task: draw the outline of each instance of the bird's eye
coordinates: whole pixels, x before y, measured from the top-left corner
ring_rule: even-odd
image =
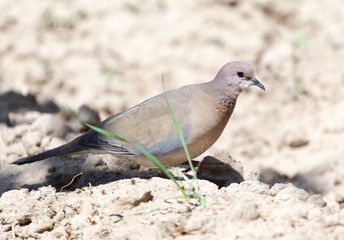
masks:
[[[237,72],[238,77],[242,78],[244,76],[243,72]]]

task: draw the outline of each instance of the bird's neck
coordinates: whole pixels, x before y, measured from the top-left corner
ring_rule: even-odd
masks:
[[[223,86],[223,84],[220,84],[215,81],[217,80],[213,80],[213,81],[207,83],[207,87],[213,96],[217,98],[219,102],[222,102],[226,104],[229,103],[235,104],[238,97],[242,90],[237,87],[233,86]]]
[[[235,104],[239,95],[241,91],[238,89],[226,89],[222,90],[223,92],[222,96],[223,96],[224,99],[228,99],[226,100],[229,101]]]
[[[217,114],[222,117],[229,118],[231,115],[235,107],[237,98],[239,96],[240,92],[241,91],[235,91],[234,87],[229,89],[229,90],[225,88],[221,88],[219,85],[212,83],[214,82],[209,82],[206,86],[208,93],[212,95],[215,100],[216,104],[216,106]]]

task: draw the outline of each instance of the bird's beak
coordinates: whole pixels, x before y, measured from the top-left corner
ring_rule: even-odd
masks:
[[[253,78],[248,81],[251,81],[253,84],[254,85],[260,88],[265,91],[265,89],[264,85],[257,80],[258,79]]]

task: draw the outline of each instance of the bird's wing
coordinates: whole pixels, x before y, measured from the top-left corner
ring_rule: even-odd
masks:
[[[156,156],[161,156],[180,149],[182,145],[175,128],[170,114],[167,107],[164,95],[160,94],[128,110],[107,119],[98,126],[107,130],[144,148],[152,154]],[[125,155],[142,155],[140,151],[132,145],[91,131],[80,138],[79,143],[85,147],[108,151],[113,153]],[[177,89],[180,91],[171,91],[166,93],[171,107],[182,131],[185,140],[187,141],[191,128],[188,120],[190,106],[188,105],[190,96],[187,89]]]
[[[112,144],[107,141],[102,139],[99,134],[99,133],[93,130],[91,130],[84,134],[78,138],[78,143],[81,148],[85,150],[90,149],[100,150],[109,152],[122,155],[134,155],[127,150],[119,145]]]

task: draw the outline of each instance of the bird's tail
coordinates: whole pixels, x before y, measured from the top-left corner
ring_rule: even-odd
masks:
[[[31,156],[21,158],[16,161],[15,161],[11,164],[21,165],[38,161],[43,160],[50,157],[66,155],[73,154],[82,151],[78,143],[78,138],[71,142],[56,148]]]

